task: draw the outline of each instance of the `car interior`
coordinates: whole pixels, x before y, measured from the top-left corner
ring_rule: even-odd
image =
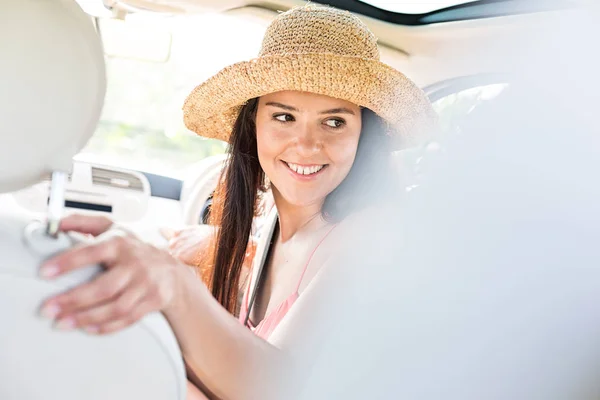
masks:
[[[234,1],[82,0],[77,3],[86,13],[102,40],[106,64],[107,90],[99,123],[85,147],[75,155],[66,188],[67,210],[107,214],[157,245],[166,245],[157,227],[181,227],[204,222],[217,179],[219,166],[223,165],[226,143],[194,136],[183,126],[181,106],[189,89],[230,63],[255,57],[266,26],[278,12],[305,3],[301,1]],[[411,78],[427,93],[440,117],[445,139],[454,137],[466,115],[479,105],[498,96],[508,85],[511,70],[519,61],[505,56],[512,50],[510,43],[517,43],[528,33],[551,29],[553,21],[570,11],[571,1],[528,2],[514,1],[446,1],[408,4],[372,1],[349,0],[324,3],[357,13],[378,37],[382,59]],[[41,219],[47,204],[50,178],[48,173],[43,180],[21,190],[0,196],[1,208]],[[423,156],[425,147],[398,151],[399,166],[407,172],[407,188],[418,185],[412,172]]]
[[[212,196],[225,161],[227,144],[199,137],[184,129],[181,107],[186,94],[200,82],[232,62],[251,59],[259,50],[261,37],[270,21],[280,12],[307,2],[294,0],[2,0],[0,16],[0,75],[11,78],[0,81],[0,232],[4,239],[0,243],[6,260],[0,268],[0,308],[7,328],[0,329],[0,399],[146,399],[185,398],[185,371],[178,344],[165,319],[157,313],[148,316],[128,330],[104,337],[92,337],[82,332],[58,333],[36,311],[41,299],[89,279],[101,270],[97,265],[52,283],[41,281],[36,274],[40,261],[87,238],[55,233],[51,226],[60,216],[72,212],[105,215],[157,246],[168,245],[159,228],[207,224]],[[511,72],[518,66],[513,47],[533,32],[540,35],[571,10],[575,2],[502,0],[414,2],[389,2],[378,0],[312,1],[351,11],[362,18],[378,38],[382,60],[407,75],[428,95],[438,113],[442,130],[434,142],[396,152],[399,168],[407,173],[406,191],[419,187],[420,166],[448,141],[460,140],[461,123],[474,109],[495,98],[510,86]]]

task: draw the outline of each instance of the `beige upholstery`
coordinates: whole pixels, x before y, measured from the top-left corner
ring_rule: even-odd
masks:
[[[64,332],[54,329],[52,322],[37,315],[43,299],[91,278],[102,271],[98,266],[91,266],[54,281],[45,281],[37,277],[38,266],[43,259],[74,244],[74,239],[64,234],[55,239],[45,234],[44,227],[26,219],[0,215],[0,350],[0,399],[122,400],[129,399],[185,399],[185,371],[177,342],[165,318],[159,313],[151,314],[129,329],[112,335],[92,336],[79,331]],[[1,0],[0,6],[0,192],[6,192],[26,187],[54,170],[69,170],[72,157],[80,150],[93,133],[100,114],[105,88],[104,63],[101,44],[90,19],[73,0]]]

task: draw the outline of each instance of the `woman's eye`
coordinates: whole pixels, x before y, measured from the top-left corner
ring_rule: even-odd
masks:
[[[281,122],[289,122],[294,121],[294,117],[290,114],[277,114],[273,116],[275,117],[273,118]]]
[[[343,120],[339,119],[328,119],[325,123],[328,127],[335,128],[339,128],[343,126],[345,122]]]

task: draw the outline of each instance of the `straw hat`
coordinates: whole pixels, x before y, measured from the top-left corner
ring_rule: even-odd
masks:
[[[267,29],[258,58],[248,61],[237,63],[225,68],[193,90],[184,103],[184,121],[187,128],[202,136],[227,141],[240,110],[249,99],[280,91],[290,90],[310,92],[345,100],[370,109],[388,122],[391,134],[399,134],[404,144],[412,143],[432,127],[436,118],[430,103],[422,91],[400,72],[381,62],[376,38],[359,18],[348,12],[329,7],[307,5],[279,14]]]

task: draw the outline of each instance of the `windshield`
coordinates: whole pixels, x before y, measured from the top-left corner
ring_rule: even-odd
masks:
[[[216,14],[169,17],[147,14],[129,15],[126,21],[99,21],[99,29],[105,43],[107,72],[107,90],[104,108],[95,134],[75,160],[83,161],[143,171],[183,179],[187,167],[209,156],[224,153],[227,145],[221,141],[204,139],[187,130],[183,123],[182,105],[186,97],[194,87],[227,65],[239,61],[252,58],[257,54],[265,27],[255,21]]]

